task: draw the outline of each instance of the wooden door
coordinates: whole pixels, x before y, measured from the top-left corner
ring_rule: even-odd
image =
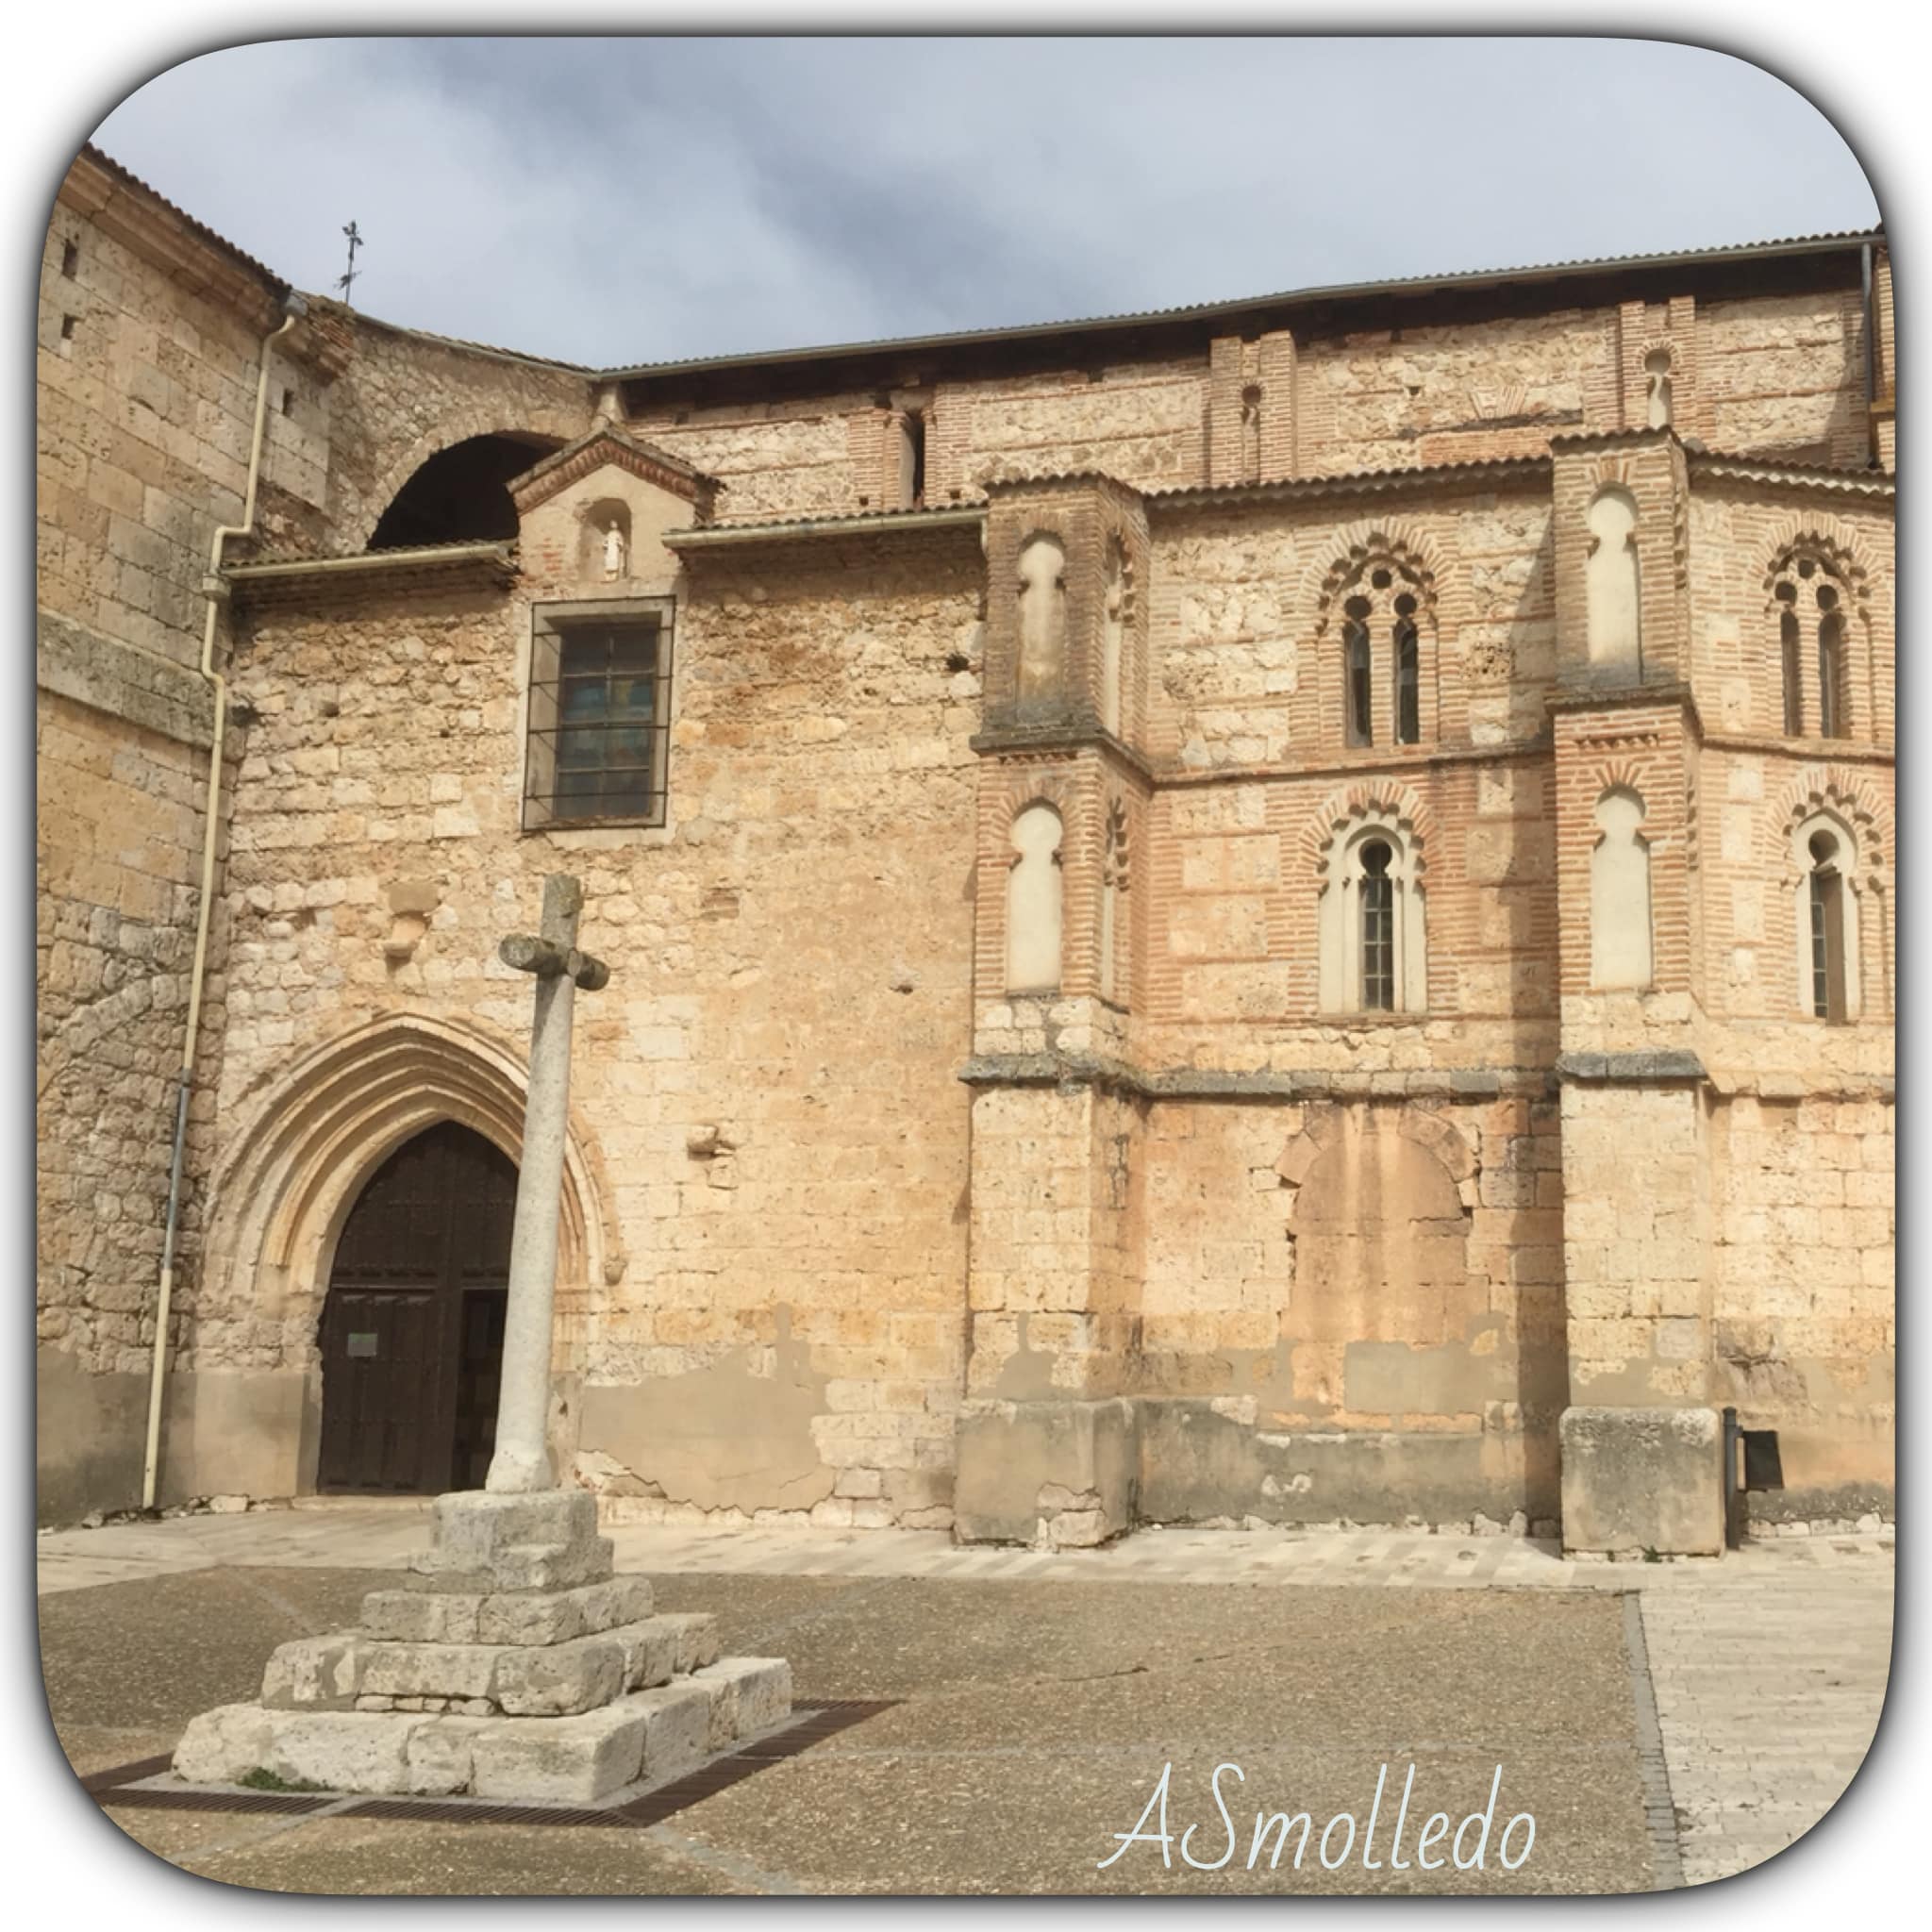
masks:
[[[516,1178],[513,1163],[481,1135],[446,1122],[404,1143],[371,1178],[351,1211],[339,1241],[322,1325],[323,1405],[317,1487],[335,1491],[425,1493],[481,1485],[493,1438]]]

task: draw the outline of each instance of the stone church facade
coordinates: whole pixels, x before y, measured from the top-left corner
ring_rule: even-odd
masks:
[[[534,926],[544,874],[574,873],[609,987],[579,1005],[560,1261],[556,1455],[573,1476],[633,1516],[955,1527],[962,1537],[1093,1542],[1139,1521],[1554,1524],[1563,1516],[1565,1416],[1607,1413],[1631,1434],[1734,1407],[1759,1519],[1826,1523],[1890,1509],[1893,1406],[1894,584],[1891,274],[1882,234],[1316,292],[1052,327],[597,372],[391,327],[287,285],[90,149],[55,204],[42,280],[39,593],[40,1435],[45,1515],[139,1501],[178,1094],[185,1092],[158,1497],[449,1488],[474,1467],[489,1401],[530,1012],[497,941]],[[212,851],[208,946],[195,960],[205,839]]]

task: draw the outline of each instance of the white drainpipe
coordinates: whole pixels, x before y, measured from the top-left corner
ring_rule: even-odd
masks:
[[[262,341],[242,519],[238,525],[219,525],[213,533],[208,574],[202,586],[207,608],[199,672],[213,695],[213,734],[208,779],[196,941],[191,969],[188,1009],[176,1098],[163,1251],[156,1313],[142,1504],[144,1510],[155,1507],[175,1243],[184,1170],[185,1138],[197,1042],[214,888],[227,706],[226,683],[214,667],[214,650],[220,609],[228,591],[222,575],[226,541],[253,531],[266,417],[272,344],[292,328],[307,305],[293,293],[286,300],[284,321]]]

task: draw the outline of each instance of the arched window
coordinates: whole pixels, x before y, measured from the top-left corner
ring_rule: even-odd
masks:
[[[1035,803],[1023,809],[1012,822],[1011,839],[1014,854],[1008,878],[1007,988],[1009,992],[1042,992],[1056,990],[1060,983],[1063,915],[1061,858],[1062,822],[1058,811],[1046,803]]]
[[[1848,826],[1833,812],[1826,810],[1812,813],[1792,830],[1791,851],[1796,875],[1794,915],[1799,1008],[1809,1017],[1837,1024],[1857,1020],[1860,1009],[1859,933],[1856,841]]]
[[[1786,555],[1774,577],[1773,603],[1778,617],[1785,735],[1841,738],[1850,734],[1850,688],[1846,595],[1843,584],[1829,561],[1801,547]],[[1808,674],[1806,662],[1807,631],[1815,642],[1815,658]]]
[[[1364,821],[1338,828],[1331,842],[1318,913],[1319,1001],[1324,1012],[1421,1012],[1427,1002],[1424,914],[1420,858],[1411,836],[1389,814],[1378,809]]]
[[[1422,741],[1424,680],[1421,599],[1413,574],[1392,561],[1374,561],[1357,570],[1341,611],[1341,646],[1342,668],[1344,742],[1355,748],[1382,743],[1412,745]]]
[[[1368,599],[1359,596],[1349,599],[1342,631],[1347,708],[1346,740],[1351,746],[1373,745],[1373,691],[1370,637],[1366,622],[1371,608]]]
[[[1406,594],[1395,599],[1396,620],[1394,630],[1396,742],[1412,745],[1420,741],[1420,664],[1419,635],[1414,617],[1415,598]]]
[[[1829,830],[1814,832],[1807,843],[1811,863],[1807,891],[1809,961],[1809,1005],[1814,1017],[1840,1023],[1846,1018],[1844,937],[1844,891],[1838,841]]]
[[[1393,1010],[1395,1002],[1393,880],[1389,876],[1392,854],[1386,841],[1371,840],[1361,849],[1360,921],[1361,1006],[1366,1010]]]
[[[1816,595],[1821,613],[1818,630],[1818,653],[1820,690],[1820,728],[1822,737],[1840,737],[1844,735],[1844,619],[1834,585],[1820,585]]]
[[[1796,592],[1793,584],[1779,584],[1776,596],[1781,600],[1779,611],[1784,723],[1785,733],[1789,736],[1802,736],[1804,728],[1802,628],[1794,606]]]

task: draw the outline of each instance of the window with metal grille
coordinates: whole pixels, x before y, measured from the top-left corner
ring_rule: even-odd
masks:
[[[1351,598],[1345,608],[1346,621],[1342,631],[1346,686],[1346,742],[1353,747],[1373,744],[1371,653],[1370,637],[1366,622],[1370,608],[1366,598]]]
[[[1817,594],[1822,613],[1818,632],[1820,691],[1820,732],[1824,737],[1845,736],[1843,712],[1844,656],[1844,618],[1837,607],[1837,593],[1833,586],[1821,586]]]
[[[1361,918],[1362,1005],[1366,1010],[1394,1010],[1393,882],[1388,874],[1392,855],[1388,845],[1376,840],[1362,848]]]
[[[1417,603],[1412,596],[1404,595],[1396,600],[1397,620],[1394,628],[1396,742],[1412,745],[1420,741],[1420,696],[1419,635],[1413,614]]]
[[[1815,1018],[1842,1023],[1846,1016],[1842,878],[1838,867],[1838,843],[1828,832],[1818,832],[1808,841],[1813,868],[1809,878],[1811,1004]]]
[[[668,740],[673,599],[539,608],[534,619],[524,824],[528,831],[558,824],[618,823],[653,825],[664,823]]]
[[[1780,613],[1780,627],[1783,676],[1784,729],[1787,736],[1803,736],[1802,663],[1801,625],[1790,600],[1796,594],[1792,586],[1780,584],[1777,595],[1786,602]]]

